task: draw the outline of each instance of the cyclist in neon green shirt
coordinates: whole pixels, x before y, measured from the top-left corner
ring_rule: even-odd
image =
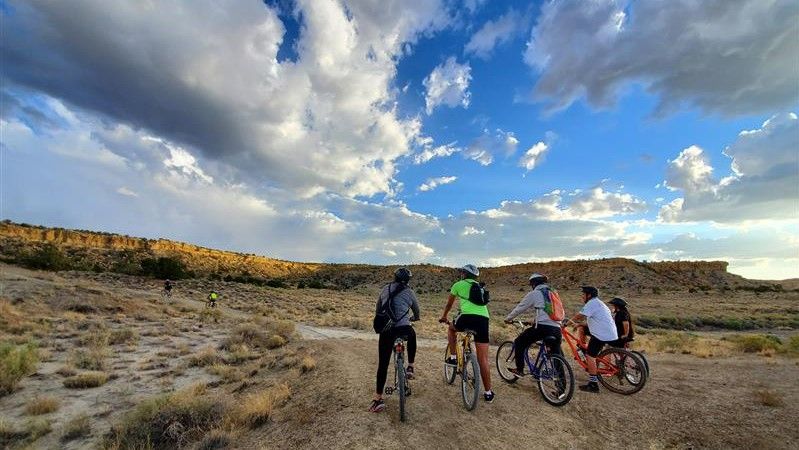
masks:
[[[475,343],[477,356],[484,387],[484,400],[491,403],[495,396],[492,390],[488,358],[489,346],[489,313],[486,305],[478,305],[469,301],[469,292],[473,283],[477,283],[476,279],[479,275],[479,269],[470,263],[458,269],[461,279],[452,285],[445,309],[439,322],[449,323],[448,335],[449,347],[452,352],[456,347],[456,331],[462,331],[468,329],[475,331]],[[459,313],[453,321],[449,322],[447,318],[456,298],[459,299]],[[457,364],[456,355],[450,354],[447,358],[446,362],[453,365]]]
[[[218,296],[217,292],[212,290],[208,297],[208,301],[207,306],[212,307],[212,308],[216,306],[216,302],[218,298]]]

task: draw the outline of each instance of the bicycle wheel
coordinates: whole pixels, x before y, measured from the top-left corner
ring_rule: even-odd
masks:
[[[400,413],[400,420],[405,423],[406,417],[406,386],[404,360],[402,354],[396,354],[395,374],[396,388],[398,392]]]
[[[604,387],[613,392],[625,395],[630,395],[639,391],[644,387],[646,380],[646,374],[644,365],[640,358],[629,351],[618,348],[609,348],[601,351],[596,360],[599,380]]]
[[[456,376],[456,367],[448,364],[445,362],[443,366],[444,370],[444,381],[448,384],[453,384]],[[449,357],[450,353],[449,345],[445,349],[445,360]]]
[[[480,374],[478,361],[474,353],[470,352],[464,356],[464,364],[461,375],[461,388],[464,405],[469,412],[476,408],[480,391]]]
[[[498,347],[496,355],[496,368],[501,378],[508,383],[514,383],[519,379],[507,369],[511,368],[515,368],[514,347],[513,341],[505,341]]]
[[[650,368],[648,362],[648,361],[643,353],[639,351],[631,350],[630,350],[632,353],[640,358],[644,365],[644,368],[646,372],[646,379],[649,379],[650,375]]]
[[[575,381],[572,369],[568,362],[562,357],[558,355],[549,355],[545,358],[542,358],[538,366],[538,384],[539,390],[544,400],[548,403],[554,406],[562,406],[568,403],[571,399],[573,395]]]

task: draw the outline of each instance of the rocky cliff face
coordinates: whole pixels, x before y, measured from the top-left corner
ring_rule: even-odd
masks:
[[[6,222],[0,223],[0,258],[11,263],[43,246],[50,244],[56,246],[78,267],[86,270],[109,271],[120,271],[120,267],[137,266],[144,258],[165,257],[180,259],[196,276],[242,276],[269,279],[278,278],[297,283],[312,279],[321,281],[324,285],[346,288],[379,284],[389,279],[393,269],[389,267],[352,264],[321,264],[284,261],[260,256],[210,249],[189,244],[162,239],[154,240],[97,232],[48,228]],[[557,261],[542,263],[531,263],[484,269],[481,279],[500,288],[514,289],[526,286],[528,274],[539,272],[547,274],[555,286],[566,289],[575,288],[581,284],[592,284],[602,288],[626,291],[648,289],[654,290],[717,289],[752,284],[747,280],[727,272],[727,263],[722,261],[662,262],[641,262],[629,259],[614,258],[599,260]],[[429,265],[412,266],[415,286],[436,293],[447,288],[457,274],[453,269]]]

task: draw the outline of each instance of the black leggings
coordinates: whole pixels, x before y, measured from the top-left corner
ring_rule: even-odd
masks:
[[[528,347],[537,341],[542,339],[547,336],[551,336],[556,337],[557,341],[551,348],[551,354],[562,355],[561,346],[561,332],[560,328],[552,326],[539,324],[536,328],[532,327],[526,329],[514,340],[514,351],[516,367],[520,372],[523,371],[524,363],[524,356],[527,352]]]
[[[391,328],[390,330],[379,335],[378,352],[379,359],[376,380],[376,393],[382,395],[387,376],[387,372],[393,350],[393,344],[396,337],[404,335],[407,336],[407,343],[408,363],[413,364],[415,359],[416,349],[416,336],[413,327],[408,325]]]

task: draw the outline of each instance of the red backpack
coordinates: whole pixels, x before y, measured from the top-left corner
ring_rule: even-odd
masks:
[[[545,288],[541,290],[544,295],[545,306],[544,309],[552,321],[559,322],[565,318],[565,313],[562,302],[556,290]]]

